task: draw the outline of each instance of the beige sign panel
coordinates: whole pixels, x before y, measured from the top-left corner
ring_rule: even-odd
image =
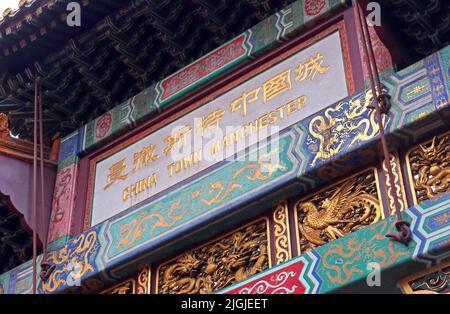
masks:
[[[204,105],[97,163],[95,169],[95,175],[91,225],[95,225],[168,188],[185,180],[215,164],[228,158],[234,158],[236,154],[299,121],[324,108],[348,96],[340,34],[336,31],[309,46]]]

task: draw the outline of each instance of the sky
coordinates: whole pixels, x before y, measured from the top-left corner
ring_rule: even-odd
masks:
[[[9,7],[13,8],[17,8],[20,0],[0,0],[0,14],[2,15],[5,9]]]

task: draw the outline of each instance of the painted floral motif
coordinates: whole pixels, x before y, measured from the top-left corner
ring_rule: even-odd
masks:
[[[96,125],[95,133],[97,138],[102,138],[110,131],[112,124],[112,116],[110,112],[107,112],[100,117],[97,122]]]
[[[305,12],[310,16],[314,16],[318,14],[324,8],[325,4],[325,0],[306,0],[305,5]]]
[[[244,55],[246,51],[243,45],[245,37],[246,36],[242,35],[236,38],[232,41],[226,44],[192,64],[176,73],[163,80],[161,84],[163,91],[161,98],[161,100],[165,100],[197,82],[230,63],[236,60],[240,57]]]

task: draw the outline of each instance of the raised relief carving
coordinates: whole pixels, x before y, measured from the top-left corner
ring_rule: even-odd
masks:
[[[128,280],[114,287],[102,292],[101,294],[134,294],[135,282],[135,280],[131,279],[132,280]]]
[[[8,126],[8,118],[5,113],[0,113],[0,140],[7,140],[10,136]]]
[[[407,162],[411,184],[413,188],[413,194],[416,204],[450,191],[450,135],[448,133],[439,137],[435,137],[427,143],[419,145],[410,151],[407,157]]]
[[[448,263],[441,264],[416,274],[414,274],[400,281],[400,285],[402,289],[405,294],[450,294],[450,262],[446,262]]]
[[[345,235],[377,221],[381,218],[382,209],[380,200],[378,194],[378,189],[375,168],[370,170],[335,185],[320,192],[309,198],[299,201],[295,206],[298,228],[300,252],[308,251]]]
[[[141,266],[138,271],[133,278],[127,280],[113,287],[101,292],[101,294],[150,294],[150,288],[149,286],[150,282],[150,268],[147,266]]]
[[[291,251],[289,238],[289,228],[288,211],[288,207],[287,202],[283,201],[278,203],[273,213],[273,230],[275,253],[275,260],[277,265],[290,259],[291,257]]]
[[[389,200],[389,215],[394,215],[396,211],[395,207],[394,190],[397,195],[401,212],[407,208],[406,204],[407,204],[405,197],[404,184],[402,178],[402,172],[400,166],[400,162],[397,155],[390,154],[390,156],[392,173],[394,178],[394,183],[395,187],[392,190],[391,182],[388,175],[387,164],[386,160],[384,160],[382,165],[385,176],[384,177],[384,181],[386,188],[387,196]]]
[[[268,239],[267,222],[264,220],[241,229],[225,237],[206,245],[186,253],[172,261],[161,266],[158,270],[158,276],[157,281],[158,289],[157,293],[168,294],[209,294],[232,284],[243,280],[269,267],[268,249]]]

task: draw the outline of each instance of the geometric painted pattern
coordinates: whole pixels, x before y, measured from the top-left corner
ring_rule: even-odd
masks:
[[[314,269],[317,264],[318,259],[313,252],[310,252],[280,265],[253,277],[243,282],[236,284],[229,288],[220,290],[218,293],[223,294],[313,294],[318,292],[320,287],[321,279],[314,274]]]
[[[439,263],[450,256],[450,200],[446,195],[434,201],[426,201],[410,209],[407,213],[411,220],[411,229],[413,233],[413,239],[418,244],[415,248],[413,258],[418,261],[423,262],[430,266]]]
[[[413,241],[407,247],[385,238],[385,234],[394,230],[395,217],[391,217],[318,248],[250,278],[245,281],[222,290],[217,293],[243,294],[250,293],[290,293],[294,294],[313,293],[326,293],[356,282],[365,280],[368,273],[367,266],[368,262],[377,262],[381,267],[381,271],[400,266],[405,270],[411,265],[416,265],[415,262],[438,263],[450,256],[450,226],[448,222],[450,209],[450,193],[442,197],[408,209],[405,212],[407,219],[411,221],[411,228],[413,232]]]
[[[83,126],[63,139],[61,144],[58,169],[61,171],[70,165],[74,164],[78,165],[80,153],[85,152],[112,138],[124,130],[131,128],[141,121],[156,115],[169,108],[174,102],[188,93],[214,80],[245,62],[249,62],[262,54],[294,36],[304,29],[309,28],[320,20],[334,12],[347,6],[347,0],[322,0],[317,3],[309,1],[298,0],[221,46],[189,65],[157,83],[148,87],[133,97],[125,101],[104,114]],[[65,224],[60,223],[59,230],[66,230],[66,234],[58,234],[50,238],[51,242],[59,243],[68,239],[70,230],[67,220]],[[67,212],[72,210],[69,205]],[[55,246],[50,243],[51,248]]]
[[[411,266],[417,267],[418,262],[425,266],[449,258],[449,228],[448,219],[450,207],[450,194],[448,193],[440,197],[415,206],[404,211],[404,218],[412,224],[413,240],[407,247],[386,238],[385,234],[395,230],[395,215],[338,239],[253,276],[241,282],[219,291],[216,293],[327,293],[365,279],[368,274],[367,262],[375,262],[380,265],[382,271],[401,266],[403,270]],[[101,272],[103,278],[112,277],[112,265],[105,265],[102,260],[105,245],[102,228],[95,228],[70,241],[60,251],[55,251],[55,258],[67,256],[67,260],[58,265],[52,276],[56,276],[46,284],[46,293],[56,293],[73,289],[68,283],[70,273],[63,274],[69,261],[79,263],[82,267],[78,268],[82,273],[80,278],[82,286],[94,280]],[[5,293],[29,293],[31,289],[32,266],[31,261],[0,276],[0,285]],[[125,261],[117,261],[117,267]],[[139,256],[139,252],[135,252],[132,256]],[[39,288],[43,289],[39,280]]]
[[[314,165],[314,145],[320,145],[320,139],[313,140],[310,127],[318,116],[325,116],[326,111],[331,109],[337,117],[349,113],[353,106],[358,105],[357,112],[364,112],[355,123],[370,119],[371,112],[364,107],[367,93],[362,91],[343,100],[342,105],[334,104],[290,128],[280,139],[284,152],[279,167],[263,180],[250,184],[240,182],[247,190],[243,191],[235,190],[224,198],[225,202],[211,207],[202,207],[200,212],[190,213],[172,224],[178,228],[163,225],[153,237],[147,235],[130,244],[125,241],[121,247],[120,228],[113,229],[120,224],[121,219],[126,219],[138,212],[138,208],[133,208],[112,219],[86,231],[48,254],[55,253],[54,259],[58,265],[56,273],[62,278],[53,278],[58,287],[50,286],[49,293],[67,290],[67,261],[62,261],[60,256],[71,256],[77,262],[82,262],[84,273],[80,275],[82,282],[99,275],[108,277],[111,270],[126,262],[127,258],[135,258],[169,234],[173,237],[200,225],[202,220],[227,214],[230,209],[239,205],[242,200],[248,200],[295,180],[309,188],[314,187],[322,177],[310,175],[322,164],[330,171],[345,171],[349,165],[364,161],[365,156],[360,150],[374,143],[379,135],[375,131],[369,139],[359,141],[350,150],[349,145],[358,132],[342,141],[343,150],[331,158],[325,157]],[[418,205],[405,211],[404,217],[411,221],[414,242],[407,249],[385,239],[384,234],[393,230],[393,220],[389,218],[374,224],[320,247],[313,251],[257,275],[273,292],[281,281],[288,280],[292,284],[289,289],[306,293],[319,293],[333,291],[336,287],[360,280],[367,274],[366,265],[361,255],[366,250],[386,268],[394,265],[416,261],[433,264],[448,257],[450,233],[448,219],[450,212],[450,196],[446,194],[440,198]],[[394,133],[398,138],[410,140],[425,135],[437,127],[445,126],[444,113],[449,107],[450,90],[448,57],[450,46],[387,78],[384,83],[391,97],[393,106],[387,122],[387,133]],[[154,106],[154,100],[145,97],[157,97],[157,93],[146,89],[144,98],[138,96],[116,108],[62,140],[60,163],[66,167],[78,163],[78,155],[135,122],[133,114],[141,101],[147,109],[163,108],[161,104]],[[258,39],[255,32],[248,37],[253,49],[266,49],[281,36],[290,37],[303,26],[291,24],[289,15],[299,12],[295,5],[303,2],[299,0],[267,22],[276,27],[272,34],[262,25],[257,25],[251,32],[261,29],[268,34]],[[0,276],[0,289],[9,292],[26,292],[29,287],[30,267],[29,262]],[[167,199],[150,200],[146,207],[147,215],[153,215],[156,201],[172,214],[181,214],[176,204],[169,204],[172,193],[181,193],[182,186],[169,191]],[[223,163],[214,170],[217,177],[228,178],[236,171],[234,166]],[[325,14],[329,9],[345,1],[328,1],[318,14]],[[189,184],[201,186],[209,179],[201,177],[192,180]],[[265,276],[271,272],[283,273],[284,265],[289,265],[289,271],[279,277]],[[249,289],[256,287],[252,277],[240,284]],[[347,255],[351,253],[357,262],[349,262]],[[247,180],[254,172],[250,171],[242,180]],[[352,156],[339,161],[335,159],[348,155]],[[74,202],[67,202],[70,210]],[[77,185],[72,182],[72,193]],[[306,138],[309,144],[298,140]],[[371,124],[372,132],[377,125]],[[138,116],[145,117],[144,113],[140,112]],[[136,234],[141,234],[140,230],[136,230]]]

